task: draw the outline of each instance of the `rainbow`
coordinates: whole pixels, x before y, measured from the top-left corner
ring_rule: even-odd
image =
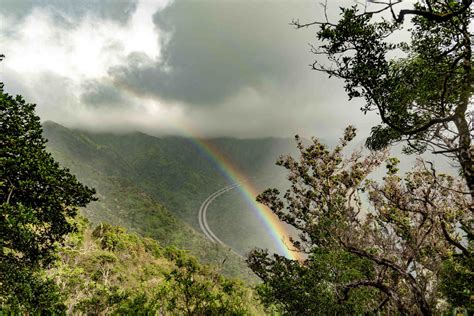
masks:
[[[288,258],[294,260],[303,261],[304,257],[301,253],[288,249],[292,246],[288,237],[290,234],[285,226],[273,212],[262,204],[256,202],[256,196],[260,193],[248,180],[245,175],[234,166],[233,163],[208,141],[206,141],[204,137],[200,137],[199,134],[190,121],[181,121],[171,120],[175,128],[183,134],[200,152],[204,154],[212,160],[218,168],[222,175],[231,183],[237,184],[237,188],[246,201],[270,235],[276,246],[283,255]],[[141,99],[151,100],[141,95],[126,85],[120,84],[121,88],[131,93]]]
[[[302,255],[298,252],[290,250],[291,244],[288,239],[289,233],[283,223],[270,209],[261,204],[256,202],[256,197],[260,192],[251,184],[243,173],[235,167],[235,165],[208,141],[202,138],[193,137],[189,140],[200,152],[212,159],[219,171],[229,182],[238,184],[237,188],[259,220],[264,226],[269,233],[271,237],[281,254],[290,259],[295,260],[302,260]]]

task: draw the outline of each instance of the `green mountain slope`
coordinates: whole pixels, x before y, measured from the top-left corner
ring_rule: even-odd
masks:
[[[68,129],[52,122],[45,122],[44,127],[44,133],[48,141],[48,149],[54,153],[88,165],[92,168],[108,176],[119,176],[128,179],[162,203],[174,213],[194,224],[196,208],[207,196],[227,183],[228,181],[217,168],[216,163],[192,140],[181,137],[167,137],[159,138],[140,133],[121,134],[95,133]],[[228,138],[206,140],[220,151],[235,166],[245,174],[253,178],[268,177],[281,169],[274,167],[274,162],[279,155],[295,148],[292,140],[271,138],[250,140],[243,140]]]
[[[227,184],[229,180],[221,173],[215,162],[194,141],[181,137],[154,137],[141,133],[118,134],[104,133],[95,133],[69,129],[52,122],[46,122],[43,127],[48,149],[60,163],[71,169],[83,183],[97,188],[100,201],[90,205],[86,214],[93,222],[103,221],[120,225],[169,244],[189,249],[201,259],[211,262],[223,261],[224,256],[234,257],[220,248],[207,242],[199,231],[197,212],[201,203],[205,200],[207,196]],[[284,171],[274,166],[274,162],[279,155],[293,150],[294,144],[292,140],[271,138],[250,140],[242,140],[229,138],[206,140],[231,161],[234,165],[262,188],[274,185],[284,178]],[[216,200],[227,220],[220,222],[212,221],[214,227],[218,227],[219,235],[228,240],[240,238],[238,226],[228,231],[219,224],[227,225],[233,222],[239,222],[246,236],[244,244],[240,247],[242,253],[256,245],[271,248],[272,242],[255,222],[255,217],[248,216],[248,212],[240,212],[245,205],[240,195],[235,193],[229,197],[223,197],[230,208]],[[226,264],[232,266],[238,259],[226,260]],[[253,246],[252,240],[265,241]],[[166,209],[176,216],[170,216]],[[254,227],[250,231],[247,227]]]
[[[95,224],[103,222],[119,225],[145,236],[150,237],[165,245],[171,245],[188,250],[203,262],[221,266],[222,272],[227,275],[248,280],[253,282],[255,278],[246,265],[243,259],[235,255],[227,249],[216,245],[209,241],[188,224],[167,210],[157,199],[152,197],[139,186],[129,179],[135,178],[134,169],[127,165],[114,151],[94,142],[89,138],[81,133],[72,131],[54,123],[47,123],[44,127],[44,134],[48,140],[48,149],[57,161],[71,170],[81,182],[96,188],[99,201],[90,203],[82,212]]]

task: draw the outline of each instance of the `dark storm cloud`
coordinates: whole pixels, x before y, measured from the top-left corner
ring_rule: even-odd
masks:
[[[159,60],[152,60],[147,57],[134,56],[128,66],[111,69],[110,73],[114,79],[139,94],[157,96],[164,99],[182,101],[188,104],[219,104],[229,97],[235,95],[248,86],[257,90],[262,86],[291,80],[296,71],[307,70],[307,65],[311,60],[306,45],[306,41],[302,39],[301,34],[288,25],[292,18],[297,17],[308,9],[314,8],[314,2],[297,2],[285,3],[273,1],[176,1],[154,15],[154,23],[159,30],[168,34],[161,37],[162,53]],[[307,58],[302,58],[302,52]]]
[[[18,10],[18,14],[31,14],[15,23],[3,23],[0,33],[9,49],[6,60],[2,63],[8,87],[23,93],[37,103],[42,118],[56,121],[69,126],[108,130],[144,130],[156,134],[181,133],[179,126],[190,125],[204,136],[232,136],[245,137],[303,135],[316,135],[326,138],[333,136],[338,137],[345,126],[356,121],[359,127],[374,125],[362,121],[359,104],[347,104],[347,97],[340,82],[327,79],[326,75],[311,71],[309,65],[316,57],[309,52],[308,43],[315,41],[315,28],[296,30],[288,24],[294,17],[306,21],[324,18],[317,1],[285,1],[215,0],[211,1],[177,0],[166,6],[147,0],[140,1],[133,15],[124,23],[135,2],[97,1],[73,1],[58,1],[27,2],[7,0],[9,14],[0,4],[0,12],[11,22],[16,21],[10,12]],[[64,27],[61,20],[51,18],[55,13],[71,21],[71,27]],[[341,2],[330,0],[336,14]],[[33,8],[45,9],[35,15]],[[112,11],[104,6],[113,6]]]
[[[17,18],[21,18],[30,14],[34,9],[38,8],[45,9],[51,12],[58,22],[65,24],[74,23],[74,19],[79,19],[86,15],[90,15],[105,19],[109,19],[125,23],[136,8],[137,0],[89,0],[85,1],[71,0],[2,0],[0,6],[0,14],[12,15]]]
[[[113,85],[98,81],[99,80],[88,80],[82,84],[82,89],[83,93],[81,94],[80,99],[83,104],[93,107],[121,107],[127,105],[127,100],[124,96],[120,89],[119,89]]]

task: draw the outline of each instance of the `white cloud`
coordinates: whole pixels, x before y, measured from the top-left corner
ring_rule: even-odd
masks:
[[[153,13],[164,7],[165,3],[161,2],[142,1],[138,5],[137,9],[125,25],[113,20],[105,20],[91,14],[83,16],[78,25],[71,28],[63,28],[49,9],[35,8],[19,25],[15,25],[14,35],[2,32],[1,37],[5,54],[8,58],[4,66],[10,68],[26,76],[46,71],[70,78],[76,81],[105,76],[110,67],[126,62],[126,57],[133,52],[143,53],[152,58],[157,58],[160,51],[158,35],[153,25],[152,18]],[[8,20],[2,15],[2,19]]]
[[[150,58],[159,58],[160,51],[158,34],[153,24],[152,16],[156,11],[165,7],[167,1],[141,1],[126,24],[110,19],[103,19],[91,14],[85,14],[74,27],[67,28],[56,18],[58,13],[46,8],[35,8],[17,24],[12,24],[13,18],[4,13],[0,15],[0,20],[5,22],[0,31],[0,42],[6,58],[0,65],[1,80],[6,83],[6,90],[11,93],[24,95],[27,100],[38,105],[37,111],[44,120],[49,119],[72,127],[83,126],[96,129],[149,129],[153,125],[166,132],[174,131],[172,122],[180,119],[182,112],[177,106],[171,105],[166,106],[155,100],[139,99],[126,94],[122,97],[127,104],[128,108],[93,108],[81,103],[81,96],[86,90],[84,83],[90,81],[111,84],[107,77],[108,68],[128,62],[128,56],[132,53],[139,53]],[[73,19],[62,12],[62,18],[68,20]]]

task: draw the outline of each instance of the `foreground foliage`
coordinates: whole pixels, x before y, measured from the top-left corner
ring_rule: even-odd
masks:
[[[27,103],[21,96],[14,97],[3,92],[3,84],[0,83],[0,230],[0,307],[15,312],[20,312],[41,310],[60,311],[63,307],[59,301],[54,285],[39,276],[38,271],[50,264],[54,259],[56,245],[63,240],[66,235],[74,231],[74,226],[69,221],[76,213],[78,207],[84,206],[93,199],[94,190],[80,184],[68,170],[60,167],[45,149],[45,140],[42,136],[42,130],[39,118],[34,112],[35,105]]]
[[[252,253],[248,260],[250,266],[265,282],[259,291],[267,303],[277,302],[285,312],[308,314],[326,313],[333,311],[344,313],[370,313],[374,312],[430,315],[456,309],[472,312],[473,308],[472,260],[464,254],[472,251],[472,244],[458,227],[469,218],[470,196],[464,182],[447,175],[437,173],[432,168],[421,161],[403,178],[398,175],[396,158],[385,158],[385,153],[372,153],[365,157],[358,151],[344,159],[343,150],[355,135],[355,129],[348,127],[339,145],[332,152],[315,138],[307,147],[299,140],[300,159],[296,160],[290,156],[281,158],[277,163],[288,169],[291,185],[282,199],[277,189],[269,189],[259,196],[258,200],[268,206],[280,219],[299,229],[299,239],[293,241],[293,247],[308,255],[307,261],[301,263],[277,256],[270,257],[265,251],[257,250]],[[385,161],[387,170],[382,183],[369,179],[368,174]]]
[[[318,26],[317,38],[320,42],[311,49],[318,57],[311,68],[343,80],[349,98],[362,98],[365,102],[362,112],[377,111],[382,122],[373,128],[366,144],[371,150],[381,150],[392,144],[403,142],[405,153],[422,153],[426,150],[447,156],[459,169],[464,181],[436,172],[433,166],[420,160],[404,178],[397,174],[397,159],[387,159],[375,152],[364,158],[358,152],[345,160],[341,153],[347,142],[354,137],[354,130],[349,128],[339,146],[331,152],[315,138],[308,147],[297,141],[301,157],[299,161],[285,156],[277,163],[288,169],[291,186],[282,200],[277,190],[266,190],[258,199],[269,207],[282,219],[300,231],[299,239],[292,245],[309,256],[305,262],[299,263],[277,256],[270,257],[265,251],[257,250],[250,255],[248,261],[253,270],[265,281],[259,292],[266,302],[278,303],[284,312],[305,314],[324,313],[334,310],[343,313],[391,313],[432,315],[447,312],[461,312],[469,314],[474,313],[473,250],[474,149],[471,142],[474,125],[469,111],[472,104],[472,0],[442,1],[409,1],[372,1],[341,9],[340,19],[334,23],[328,19],[328,1],[323,4],[325,20],[305,23],[296,20],[292,23],[298,28]],[[368,179],[370,172],[385,160],[387,172],[381,183]],[[406,31],[411,35],[410,42],[400,41]],[[398,9],[403,3],[414,6]],[[412,24],[404,23],[410,16]]]
[[[237,315],[262,313],[252,291],[240,281],[228,279],[222,276],[213,268],[199,264],[195,258],[180,250],[170,247],[163,248],[154,240],[126,232],[122,227],[100,224],[93,230],[87,220],[80,218],[80,231],[69,236],[64,246],[60,250],[60,259],[48,273],[49,277],[53,278],[64,296],[68,313],[103,314],[170,314],[174,315],[231,314]]]
[[[382,122],[373,128],[367,143],[369,148],[380,149],[403,140],[407,152],[423,152],[427,149],[447,156],[458,164],[474,199],[474,149],[471,144],[473,129],[471,112],[473,79],[472,32],[472,0],[427,0],[421,1],[383,0],[379,1],[368,1],[366,6],[360,5],[341,9],[340,19],[334,23],[328,19],[303,24],[294,20],[295,27],[318,25],[317,37],[321,44],[313,47],[313,52],[322,58],[314,62],[313,69],[321,71],[344,81],[349,98],[362,98],[365,102],[362,111],[377,111]],[[408,32],[410,39],[405,39]]]

